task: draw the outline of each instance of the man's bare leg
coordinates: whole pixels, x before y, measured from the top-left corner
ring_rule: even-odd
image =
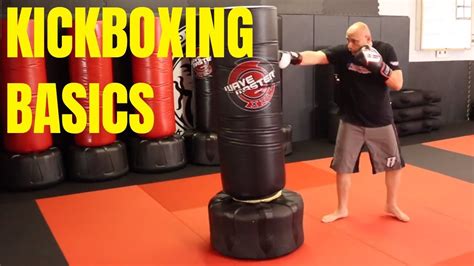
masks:
[[[385,176],[386,181],[387,193],[386,211],[395,216],[399,220],[404,222],[408,222],[410,220],[409,216],[400,210],[397,203],[397,196],[399,185],[400,185],[401,169],[400,170],[386,171]]]
[[[351,182],[351,174],[341,174],[337,173],[337,189],[338,203],[338,207],[336,211],[330,214],[326,215],[322,218],[322,222],[329,223],[341,218],[348,217],[348,201],[349,193]]]

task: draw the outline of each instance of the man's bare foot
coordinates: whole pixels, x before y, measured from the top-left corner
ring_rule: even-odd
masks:
[[[385,211],[393,215],[394,216],[399,220],[403,222],[407,222],[410,221],[410,217],[399,209],[397,206],[389,206],[387,205],[385,209]]]
[[[321,221],[324,223],[329,223],[339,219],[344,218],[348,216],[348,210],[336,210],[335,212],[327,215],[323,216]]]

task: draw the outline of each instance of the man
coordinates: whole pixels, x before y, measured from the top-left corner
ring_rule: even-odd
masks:
[[[351,181],[350,174],[358,171],[358,163],[361,150],[365,144],[368,148],[374,174],[378,172],[385,172],[385,179],[387,192],[386,205],[386,211],[401,221],[406,222],[410,220],[409,216],[400,210],[397,203],[397,192],[400,184],[401,170],[404,166],[404,162],[401,156],[396,132],[393,122],[393,116],[389,96],[389,88],[393,90],[401,90],[403,83],[403,76],[393,47],[387,43],[372,40],[369,27],[360,21],[349,27],[346,33],[347,45],[341,45],[318,51],[291,52],[281,51],[280,68],[285,68],[290,64],[300,65],[333,64],[339,76],[341,84],[341,98],[340,102],[341,118],[334,155],[331,166],[337,173],[337,184],[338,206],[336,211],[323,217],[321,222],[328,223],[348,216],[348,198]]]

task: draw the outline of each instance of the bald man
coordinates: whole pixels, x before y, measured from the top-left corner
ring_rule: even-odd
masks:
[[[332,47],[318,51],[290,52],[281,50],[280,68],[286,68],[289,64],[304,65],[333,64],[339,77],[341,88],[341,97],[339,105],[341,117],[333,159],[330,166],[336,172],[337,184],[338,206],[334,212],[322,217],[322,222],[327,223],[349,216],[348,199],[351,182],[351,173],[358,172],[358,164],[361,150],[364,145],[368,148],[372,165],[373,173],[384,172],[387,192],[386,205],[385,211],[401,221],[406,222],[410,220],[409,216],[402,212],[397,203],[397,192],[400,184],[401,170],[404,166],[404,162],[400,152],[398,137],[395,129],[389,95],[389,89],[400,90],[403,84],[403,77],[395,51],[390,44],[379,41],[373,41],[371,35],[369,27],[360,21],[348,27],[346,34],[347,44]]]

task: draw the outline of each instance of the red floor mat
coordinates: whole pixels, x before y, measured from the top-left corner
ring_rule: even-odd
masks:
[[[207,205],[210,199],[222,190],[220,174],[212,174],[189,178],[149,184],[141,185],[142,188],[165,207],[168,211],[173,211],[197,207]],[[301,188],[319,186],[330,184],[335,182],[335,178],[334,174],[320,168],[314,167],[304,162],[286,164],[286,188],[293,190],[297,190]]]
[[[209,247],[206,243],[142,190],[135,186],[127,187],[39,200],[37,202],[69,265],[96,265],[100,264],[117,265],[135,265],[139,264],[158,265],[170,265],[176,263],[200,265],[207,265],[208,259]],[[222,259],[218,256],[214,256],[214,261],[218,262]]]
[[[287,188],[298,191],[305,199],[305,243],[299,250],[285,257],[266,261],[243,261],[223,257],[210,249],[207,207],[208,200],[220,189],[220,180],[217,174],[122,188],[37,200],[40,208],[66,258],[71,265],[85,264],[220,265],[240,265],[244,264],[279,265],[453,265],[470,261],[474,252],[473,205],[474,188],[472,184],[423,169],[411,166],[405,168],[400,195],[400,206],[413,218],[410,223],[402,223],[384,214],[385,188],[383,174],[371,175],[369,157],[364,153],[361,159],[361,173],[353,176],[350,204],[350,217],[331,224],[321,224],[321,216],[334,210],[336,203],[336,188],[334,182],[334,175],[328,167],[330,158],[287,165]]]
[[[435,264],[435,266],[470,266],[474,265],[474,251],[470,252],[448,259]]]
[[[474,223],[474,185],[448,176],[411,165],[407,165],[402,174],[402,178],[399,196],[401,206],[408,205],[414,200],[422,206],[440,214],[448,216],[462,225],[468,227],[472,227]],[[370,193],[378,192],[381,196],[379,201],[383,203],[385,194],[384,173],[372,175],[370,162],[367,153],[362,153],[360,164],[361,172],[352,176],[353,186],[365,188],[370,188]],[[316,167],[326,167],[331,158],[308,161],[306,162]],[[334,200],[336,191],[334,186],[329,200]]]
[[[411,265],[427,265],[474,250],[474,212],[474,185],[465,182],[420,168],[409,165],[405,168],[399,195],[400,206],[411,216],[412,221],[408,223],[402,223],[384,214],[385,191],[384,174],[371,175],[370,170],[370,164],[367,153],[363,153],[361,160],[361,173],[353,175],[350,202],[350,218],[329,225],[337,228],[373,247]],[[319,202],[318,205],[307,205],[305,214],[320,217],[329,212],[333,211],[337,203],[335,185],[308,189],[300,191],[306,202]],[[321,165],[326,159],[307,162],[316,166]]]
[[[422,145],[425,145],[441,149],[474,157],[474,135],[468,135],[470,136],[466,136],[460,137],[447,139],[431,142],[425,143]]]

